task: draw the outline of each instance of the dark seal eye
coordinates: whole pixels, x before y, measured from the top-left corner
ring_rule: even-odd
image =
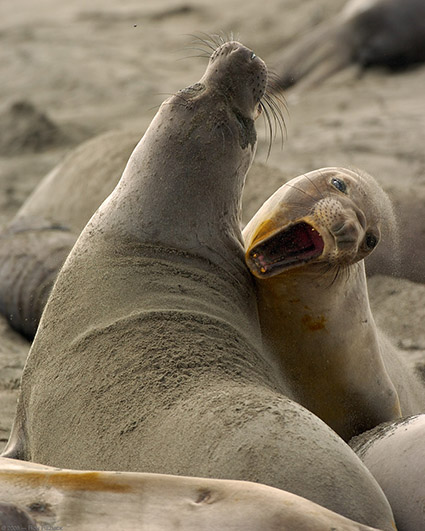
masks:
[[[375,235],[371,233],[367,233],[365,239],[366,246],[370,249],[371,249],[375,248],[378,243],[378,239]]]
[[[346,193],[347,189],[345,182],[340,179],[336,178],[334,178],[331,180],[331,184],[340,191],[344,193]]]

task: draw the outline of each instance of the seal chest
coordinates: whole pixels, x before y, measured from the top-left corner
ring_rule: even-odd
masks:
[[[379,242],[382,224],[391,223],[391,206],[383,191],[370,176],[339,168],[327,168],[312,172],[292,180],[278,190],[263,206],[245,228],[246,262],[256,279],[261,325],[266,342],[276,357],[294,398],[321,418],[346,440],[385,421],[423,410],[425,403],[425,393],[415,374],[411,374],[395,350],[376,327],[370,310],[363,259],[370,254]]]

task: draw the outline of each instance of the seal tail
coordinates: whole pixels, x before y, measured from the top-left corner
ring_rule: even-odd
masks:
[[[343,30],[339,21],[335,19],[334,21],[321,24],[293,43],[273,66],[273,70],[277,75],[276,84],[279,90],[285,90],[295,85],[305,88],[321,82],[326,78],[342,69],[350,63],[351,59],[350,50],[342,34]]]

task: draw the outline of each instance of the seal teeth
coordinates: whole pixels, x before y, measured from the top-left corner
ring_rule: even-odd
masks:
[[[284,229],[256,245],[250,252],[250,258],[256,270],[256,272],[267,276],[280,273],[285,269],[308,262],[322,255],[324,247],[324,243],[322,238],[316,229],[306,222],[299,222]]]

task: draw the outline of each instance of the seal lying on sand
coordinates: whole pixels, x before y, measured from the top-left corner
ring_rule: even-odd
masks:
[[[30,339],[34,337],[42,312],[58,272],[83,228],[97,208],[115,187],[129,157],[139,138],[135,133],[115,131],[104,134],[84,143],[71,153],[42,180],[40,184],[29,197],[13,219],[0,234],[0,310],[8,319],[12,327]]]
[[[44,312],[23,374],[18,409],[5,456],[68,468],[122,470],[256,481],[295,493],[357,521],[386,530],[392,528],[392,512],[379,486],[352,450],[322,421],[284,395],[285,383],[267,352],[263,351],[253,282],[245,263],[239,222],[242,187],[256,148],[254,120],[260,111],[267,82],[267,66],[250,50],[235,41],[217,47],[200,82],[181,91],[164,102],[129,161],[118,186],[90,220],[61,269]]]
[[[393,510],[398,531],[414,531],[425,529],[425,514],[424,510],[425,490],[425,453],[424,449],[425,433],[425,415],[418,415],[382,425],[353,439],[350,444],[366,465],[380,484],[389,500]]]
[[[356,63],[363,68],[380,65],[393,69],[400,69],[411,64],[425,61],[425,2],[421,0],[351,0],[337,17],[330,21],[326,21],[313,29],[287,49],[283,57],[274,66],[280,88],[285,89],[301,81],[311,86],[352,63]]]
[[[263,205],[244,230],[247,264],[256,279],[260,319],[265,342],[275,355],[291,389],[291,396],[321,418],[346,440],[383,422],[425,410],[425,389],[418,377],[403,361],[396,350],[377,328],[370,309],[363,258],[373,251],[380,239],[381,226],[392,222],[391,203],[376,181],[367,175],[340,168],[327,168],[308,173],[286,183]]]
[[[372,531],[372,528],[359,524],[296,495],[259,484],[237,481],[181,477],[144,473],[84,471],[60,469],[0,457],[0,499],[5,499],[29,512],[39,526],[48,524],[49,528],[62,528],[72,531],[93,531],[107,529],[132,531],[167,531],[180,529],[202,531],[229,529],[236,531],[259,531],[275,529],[297,531],[312,529],[316,531],[328,531],[333,528],[342,531]],[[2,506],[0,502],[0,522],[6,525],[16,524],[21,511],[15,509],[1,520]]]

